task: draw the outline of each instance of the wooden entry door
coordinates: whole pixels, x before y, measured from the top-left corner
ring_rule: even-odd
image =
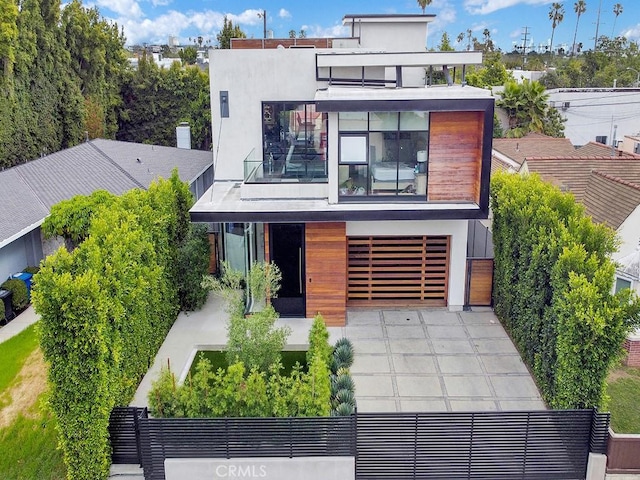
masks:
[[[281,287],[277,297],[271,300],[276,311],[283,317],[305,317],[305,294],[304,289],[305,267],[304,244],[304,224],[269,224],[269,236],[270,258],[278,267],[282,274]]]

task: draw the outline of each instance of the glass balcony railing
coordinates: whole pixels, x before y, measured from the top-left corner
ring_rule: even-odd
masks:
[[[257,184],[262,183],[328,183],[328,169],[325,155],[302,147],[292,145],[287,152],[273,154],[269,153],[266,158],[259,157],[254,148],[244,160],[244,179],[245,183]]]

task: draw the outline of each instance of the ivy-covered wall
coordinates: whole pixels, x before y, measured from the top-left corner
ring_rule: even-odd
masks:
[[[140,380],[152,362],[158,349],[175,319],[180,307],[178,294],[180,253],[190,228],[188,210],[193,201],[187,186],[174,173],[170,180],[159,180],[146,191],[133,190],[118,198],[102,191],[89,197],[75,197],[53,208],[43,227],[43,232],[64,236],[68,247],[60,249],[45,260],[35,279],[33,303],[40,318],[41,347],[49,366],[50,403],[59,421],[59,436],[70,480],[97,480],[109,477],[110,449],[107,430],[110,412],[114,406],[128,404]]]
[[[560,409],[606,407],[605,379],[610,368],[619,357],[626,334],[640,322],[640,303],[628,290],[612,295],[615,266],[610,257],[616,246],[615,232],[603,225],[593,223],[571,194],[566,194],[535,176],[499,174],[492,179],[491,200],[495,254],[494,297],[495,312],[511,336],[534,375],[544,398],[551,407]]]

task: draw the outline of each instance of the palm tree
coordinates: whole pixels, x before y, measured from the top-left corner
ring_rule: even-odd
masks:
[[[623,11],[623,7],[620,3],[616,3],[613,8],[613,12],[615,16],[613,25],[611,38],[614,38],[615,25],[616,25],[617,18]]]
[[[553,56],[553,40],[556,27],[563,21],[565,10],[564,12],[563,4],[555,2],[551,6],[549,12],[549,18],[552,22],[552,34],[551,38],[550,51]]]
[[[418,5],[421,7],[423,15],[425,12],[426,6],[430,5],[432,2],[432,0],[417,0]]]
[[[575,52],[576,46],[576,39],[579,19],[582,14],[586,12],[586,2],[583,0],[578,0],[574,5],[574,10],[577,15],[577,19],[572,48],[571,52],[571,56],[573,56]]]

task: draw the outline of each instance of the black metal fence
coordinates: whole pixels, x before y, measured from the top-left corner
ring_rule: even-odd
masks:
[[[589,410],[567,411],[445,413],[389,414],[357,414],[357,442],[356,475],[357,480],[374,479],[435,479],[442,478],[465,479],[553,479],[557,480],[585,478],[588,455],[591,445],[599,449],[606,444],[607,435],[600,427],[608,422],[608,414],[599,414]],[[591,427],[595,422],[598,427],[596,431]]]
[[[146,480],[164,480],[164,459],[171,458],[305,457],[312,456],[354,456],[356,463],[355,476],[356,480],[377,479],[436,479],[444,477],[458,479],[585,479],[588,453],[606,453],[608,435],[609,415],[589,410],[568,410],[564,411],[444,413],[361,413],[346,417],[312,418],[283,418],[163,419],[139,418],[137,423],[142,465]]]
[[[227,418],[205,419],[140,419],[140,432],[142,451],[142,463],[146,480],[164,480],[164,459],[169,458],[225,458],[250,457],[288,457],[355,456],[354,433],[354,422],[352,417],[328,417],[324,418]]]
[[[140,442],[139,422],[141,418],[148,418],[148,412],[147,408],[131,407],[118,407],[113,409],[110,415],[109,429],[109,433],[112,450],[112,462],[118,464],[142,464]]]

